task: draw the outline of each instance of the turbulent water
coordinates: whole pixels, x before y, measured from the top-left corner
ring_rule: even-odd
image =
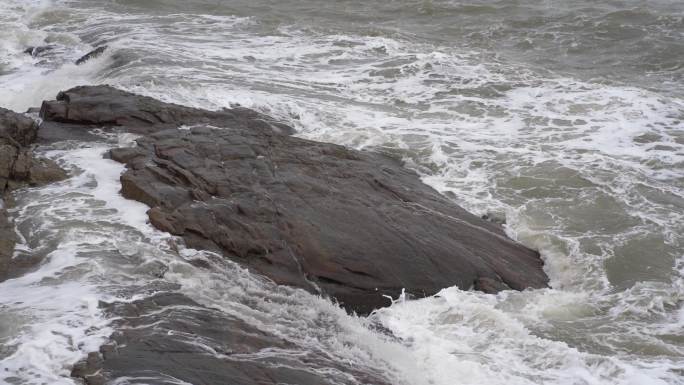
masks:
[[[291,341],[301,354],[324,351],[331,359],[376,372],[397,384],[684,384],[684,4],[679,0],[481,0],[461,1],[187,0],[0,0],[0,106],[22,112],[72,85],[105,83],[172,102],[212,109],[238,104],[263,111],[295,126],[302,137],[387,152],[404,158],[427,182],[473,212],[506,220],[508,234],[542,253],[553,288],[488,295],[449,287],[431,299],[399,300],[367,318],[349,316],[328,301],[297,290],[279,289],[230,263],[216,264],[212,273],[192,267],[183,257],[202,251],[171,252],[169,237],[146,224],[145,206],[118,196],[121,165],[100,156],[110,147],[131,142],[132,137],[104,135],[98,143],[61,142],[40,151],[71,171],[72,179],[45,187],[15,191],[11,212],[22,240],[16,252],[47,256],[38,270],[0,284],[0,382],[15,384],[71,384],[70,366],[105,341],[113,326],[97,305],[100,300],[130,301],[158,291],[173,290]],[[100,44],[110,46],[104,55],[77,67],[73,61]],[[23,52],[28,46],[51,46],[35,58]],[[344,382],[343,374],[329,371],[330,380]],[[170,267],[162,277],[154,272],[162,264]],[[145,383],[133,377],[120,383]],[[377,332],[379,324],[393,334]]]

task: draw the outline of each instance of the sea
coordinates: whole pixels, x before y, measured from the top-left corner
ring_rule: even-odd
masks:
[[[509,236],[542,253],[550,288],[489,295],[453,286],[425,299],[394,298],[393,304],[366,317],[347,314],[329,300],[298,290],[282,289],[228,261],[208,270],[189,265],[186,258],[205,251],[186,249],[172,253],[168,246],[171,236],[155,229],[147,222],[146,205],[124,199],[119,192],[123,166],[102,156],[109,148],[132,144],[135,136],[102,132],[97,142],[62,141],[36,150],[68,170],[72,178],[47,186],[13,191],[8,207],[20,240],[15,253],[44,258],[36,269],[0,283],[0,383],[36,385],[78,384],[70,375],[72,365],[105,342],[116,328],[99,303],[132,301],[170,290],[289,341],[294,348],[262,354],[298,357],[315,352],[333,361],[376,373],[396,385],[647,385],[684,384],[684,0],[0,0],[0,106],[22,113],[72,86],[105,84],[175,103],[214,110],[238,105],[258,110],[295,127],[297,136],[396,156],[421,175],[422,180],[471,212],[502,222]],[[122,378],[116,384],[186,383],[158,372],[154,378]],[[327,368],[324,362],[310,369],[325,374],[331,383],[350,383],[347,374]],[[104,54],[79,66],[73,63],[88,51],[106,45]],[[30,47],[46,47],[33,55],[24,52]],[[243,359],[263,360],[258,354]]]

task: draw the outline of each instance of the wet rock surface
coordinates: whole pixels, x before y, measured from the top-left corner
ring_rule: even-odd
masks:
[[[299,351],[296,347],[286,340],[219,311],[205,307],[179,293],[161,293],[156,295],[129,303],[107,303],[102,305],[106,312],[117,319],[115,326],[117,331],[112,337],[112,341],[74,366],[72,376],[84,379],[88,385],[103,384],[115,378],[125,377],[143,379],[145,384],[158,385],[175,383],[179,380],[197,385],[231,384],[256,385],[281,383],[306,385],[371,383],[381,385],[388,383],[379,376],[362,371],[342,362],[335,362],[323,352],[311,351],[307,354],[273,354],[273,352]],[[348,382],[331,381],[324,373],[345,372]]]
[[[123,196],[148,204],[151,224],[162,230],[183,237],[190,247],[217,251],[282,284],[295,286],[330,296],[346,308],[364,314],[391,303],[386,296],[397,297],[404,288],[408,294],[420,297],[431,295],[448,286],[473,287],[491,292],[507,288],[541,287],[546,283],[538,254],[507,239],[499,227],[469,214],[421,183],[414,173],[405,169],[396,161],[376,154],[359,152],[333,145],[313,142],[274,133],[270,130],[216,129],[197,127],[186,131],[162,130],[139,139],[137,149],[112,150],[112,159],[124,161],[129,169],[121,178]]]
[[[12,225],[4,208],[0,208],[0,280],[3,280],[7,275],[10,269],[11,260],[14,250],[16,240],[16,236]]]
[[[40,113],[45,121],[69,123],[72,130],[81,125],[84,130],[96,125],[143,134],[136,147],[111,150],[111,158],[126,164],[128,170],[121,177],[123,196],[150,205],[149,218],[154,227],[184,238],[189,247],[217,251],[280,284],[289,285],[331,297],[347,309],[364,314],[391,303],[386,296],[396,297],[403,291],[417,297],[429,296],[446,287],[474,288],[488,292],[546,286],[547,282],[538,253],[507,238],[501,227],[470,214],[433,189],[423,184],[415,173],[406,169],[396,160],[376,153],[355,151],[336,145],[310,141],[286,135],[293,130],[256,112],[243,108],[213,112],[170,104],[103,86],[76,88],[59,94],[57,100],[44,103]]]
[[[94,127],[110,126],[121,127],[129,132],[143,134],[155,132],[165,128],[177,128],[182,125],[226,125],[251,129],[270,130],[293,134],[292,128],[276,121],[270,117],[249,109],[241,108],[219,111],[209,111],[163,102],[147,97],[129,93],[107,86],[84,86],[61,92],[57,95],[56,100],[43,102],[40,115],[46,122],[69,123],[74,124],[65,130],[87,130]]]
[[[34,156],[32,145],[38,137],[38,126],[34,120],[21,114],[0,108],[0,193],[3,194],[8,191],[23,185],[36,186],[63,179],[67,176],[54,162],[48,159],[38,158]]]
[[[121,177],[122,195],[149,205],[149,221],[157,228],[182,238],[188,247],[215,252],[282,285],[287,285],[332,298],[346,309],[364,314],[388,304],[405,290],[409,297],[426,297],[453,285],[490,292],[548,285],[539,254],[507,238],[500,226],[472,215],[420,181],[418,176],[391,157],[292,137],[293,129],[260,113],[242,108],[208,111],[166,103],[104,86],[74,88],[60,93],[55,100],[44,102],[39,113],[44,120],[39,130],[29,135],[32,142],[51,143],[63,140],[95,141],[94,130],[140,134],[135,147],[115,148],[105,155],[126,165],[127,170]],[[104,384],[122,378],[140,379],[149,384],[191,383],[196,384],[320,384],[335,383],[390,383],[381,372],[337,361],[325,351],[308,351],[306,355],[286,353],[303,351],[293,341],[196,302],[173,289],[131,302],[101,303],[101,307],[114,319],[112,340],[74,366],[71,374],[90,385]],[[165,267],[154,278],[163,279]],[[4,222],[0,211],[0,232]]]
[[[92,59],[96,58],[100,56],[105,52],[108,47],[106,46],[101,46],[87,53],[76,61],[75,63],[76,65],[80,65]]]
[[[52,160],[39,158],[34,156],[32,145],[38,136],[38,126],[34,120],[24,115],[0,108],[0,281],[17,274],[22,270],[29,268],[38,262],[32,258],[25,258],[13,259],[14,248],[16,241],[15,229],[4,206],[3,199],[9,191],[26,185],[33,186],[41,185],[66,178],[66,173],[56,164]]]
[[[24,53],[33,57],[37,57],[42,55],[42,54],[50,51],[55,49],[56,47],[55,45],[47,44],[49,45],[35,46],[31,46],[25,49]]]

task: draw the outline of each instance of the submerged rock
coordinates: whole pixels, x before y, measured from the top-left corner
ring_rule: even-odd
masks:
[[[16,241],[16,237],[14,227],[9,220],[6,210],[0,206],[0,281],[4,280],[8,273],[9,272]]]
[[[265,331],[240,319],[220,311],[206,307],[179,293],[160,293],[138,301],[102,304],[105,311],[116,320],[113,325],[117,329],[110,342],[74,366],[72,376],[84,379],[87,385],[103,384],[116,378],[144,378],[146,384],[159,385],[172,383],[257,385],[278,384],[318,385],[331,384],[367,384],[388,385],[387,381],[377,374],[367,372],[348,363],[332,360],[328,353],[314,349],[306,351],[276,333]],[[330,378],[330,373],[344,373],[343,380]],[[307,352],[294,355],[288,352],[300,351]]]
[[[490,292],[548,285],[539,254],[507,238],[500,226],[470,214],[419,180],[418,174],[404,168],[395,158],[292,137],[292,128],[246,108],[208,111],[171,104],[104,86],[75,88],[60,93],[56,100],[43,102],[40,113],[43,121],[37,140],[48,143],[64,139],[90,140],[92,128],[140,134],[137,146],[113,149],[107,156],[126,165],[127,170],[121,177],[122,195],[149,205],[148,217],[154,226],[182,238],[189,247],[214,251],[280,284],[331,297],[350,311],[366,314],[379,307],[388,305],[404,291],[409,298],[429,296],[450,285]],[[392,383],[383,372],[342,362],[324,350],[310,349],[269,328],[261,329],[251,316],[244,319],[204,306],[173,290],[133,301],[101,305],[114,321],[111,340],[74,367],[71,374],[93,385],[124,378],[144,378],[146,383],[241,384],[323,384]],[[166,272],[163,265],[150,279],[161,279]],[[195,264],[211,270],[211,263]]]
[[[331,297],[347,309],[365,314],[376,308],[387,305],[403,291],[417,297],[429,296],[450,285],[493,292],[511,288],[518,290],[545,287],[548,281],[538,253],[509,239],[500,227],[467,212],[422,182],[414,172],[403,168],[399,161],[376,153],[356,151],[332,144],[314,142],[286,135],[292,129],[256,112],[243,108],[213,112],[170,104],[103,86],[76,88],[59,94],[57,100],[44,103],[40,113],[45,121],[70,123],[71,127],[101,125],[143,134],[137,147],[113,150],[110,157],[126,164],[128,170],[121,177],[123,196],[150,205],[149,216],[153,226],[183,238],[190,247],[217,251],[280,284],[289,285]]]
[[[80,65],[90,60],[98,57],[103,53],[104,53],[108,46],[101,46],[89,52],[80,58],[75,62],[76,65]]]
[[[49,44],[51,45],[36,46],[32,46],[25,49],[24,53],[25,53],[34,57],[40,56],[42,54],[49,51],[54,50],[57,46]]]

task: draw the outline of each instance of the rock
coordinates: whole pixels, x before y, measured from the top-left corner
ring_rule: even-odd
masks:
[[[36,143],[41,144],[48,144],[60,141],[70,140],[86,142],[90,142],[102,139],[92,133],[88,130],[97,126],[70,125],[70,124],[50,122],[42,122],[38,131],[38,135]]]
[[[0,146],[0,151],[4,151],[4,155],[0,155],[0,187],[4,187],[2,191],[11,190],[27,184],[30,186],[39,186],[66,179],[67,175],[53,160],[34,157],[31,149],[23,148],[18,149],[8,146]],[[9,177],[4,176],[9,172]],[[3,179],[6,183],[2,183]]]
[[[55,162],[45,159],[38,159],[34,157],[31,145],[35,142],[38,136],[38,126],[34,120],[23,115],[4,109],[0,108],[0,195],[10,189],[26,184],[36,186],[66,178],[66,174]]]
[[[506,223],[506,217],[504,213],[490,212],[487,213],[481,216],[482,219],[499,225],[505,225]]]
[[[11,178],[17,181],[25,181],[29,180],[30,176],[30,170],[32,166],[32,153],[30,149],[22,148],[18,152],[17,157],[15,157],[12,171]]]
[[[474,284],[474,289],[480,291],[487,293],[494,294],[506,290],[512,290],[509,286],[501,280],[493,279],[489,277],[481,277],[476,280]]]
[[[208,111],[166,103],[147,97],[132,94],[107,86],[79,87],[59,93],[56,100],[43,102],[40,115],[45,121],[77,124],[87,129],[91,125],[125,126],[128,131],[135,133],[145,133],[158,131],[164,128],[176,128],[182,125],[194,125],[198,124],[213,125],[228,125],[250,129],[263,129],[276,130],[286,133],[293,133],[292,129],[286,125],[282,124],[267,116],[254,111],[242,108],[218,111]]]
[[[172,378],[174,383],[263,385],[274,384],[322,385],[327,384],[367,384],[388,385],[387,381],[378,375],[366,372],[347,363],[332,359],[328,353],[314,350],[296,358],[287,351],[307,351],[278,335],[258,328],[229,314],[205,307],[178,293],[163,293],[129,303],[116,303],[103,304],[105,310],[115,321],[114,327],[118,330],[112,337],[113,341],[101,349],[102,355],[92,352],[87,359],[75,365],[72,375],[84,379],[91,385],[90,379],[98,373],[103,381],[124,378],[135,379],[144,378],[147,385],[168,384]],[[342,373],[342,381],[332,379],[330,373]]]
[[[10,278],[16,277],[33,268],[43,260],[41,255],[21,254],[15,255],[15,245],[18,240],[14,225],[7,211],[2,205],[7,203],[0,198],[0,282]]]
[[[54,182],[63,180],[67,178],[66,172],[53,161],[49,159],[38,158],[33,160],[29,169],[28,178],[28,183],[32,186],[39,186]]]
[[[12,111],[0,108],[0,143],[4,143],[16,146],[28,146],[35,141],[37,136],[38,126],[34,120],[21,114],[16,113]]]
[[[392,157],[291,137],[292,129],[266,116],[242,107],[210,112],[167,103],[104,86],[76,88],[59,93],[57,100],[44,102],[39,113],[44,120],[38,138],[47,142],[66,138],[87,137],[92,128],[141,134],[136,147],[115,148],[107,156],[126,165],[127,170],[121,177],[122,195],[150,205],[148,213],[151,225],[182,238],[188,247],[215,251],[280,284],[331,297],[348,310],[364,314],[391,302],[385,296],[397,298],[404,289],[408,298],[429,296],[450,285],[487,292],[547,286],[539,254],[507,238],[501,227],[469,213],[421,182],[418,176]],[[206,384],[238,383],[248,385],[284,383],[319,384],[392,383],[376,371],[342,362],[324,351],[301,346],[268,328],[258,329],[258,323],[200,305],[174,290],[136,301],[102,304],[116,331],[109,342],[73,368],[72,375],[91,385],[141,377],[149,384],[181,383]],[[166,266],[141,266],[152,279],[166,275]],[[212,264],[198,259],[193,265],[211,270]],[[307,352],[293,357],[290,351]]]
[[[103,54],[108,47],[109,46],[101,46],[89,52],[80,58],[75,62],[76,65],[80,65],[90,60],[98,57]]]
[[[11,145],[5,144],[0,144],[0,195],[8,189],[8,185],[13,173],[15,159],[17,158],[18,152],[17,147]]]
[[[34,57],[40,56],[42,53],[53,50],[56,46],[54,45],[46,45],[42,46],[35,46],[29,47],[23,52]]]
[[[134,160],[138,158],[145,158],[145,151],[137,147],[127,147],[125,148],[120,148],[112,149],[109,154],[112,159],[119,162],[124,163],[133,163]]]
[[[469,214],[421,182],[416,174],[405,169],[395,160],[375,154],[354,151],[330,144],[317,143],[278,134],[270,130],[218,129],[196,128],[188,131],[166,130],[151,134],[138,140],[138,148],[146,151],[146,159],[132,158],[130,168],[121,178],[123,196],[149,204],[151,223],[162,230],[184,237],[189,247],[216,250],[279,283],[329,295],[346,308],[364,314],[390,303],[386,296],[397,297],[402,290],[419,297],[432,295],[443,288],[456,285],[464,289],[485,287],[494,292],[501,288],[544,287],[547,283],[538,254],[508,239],[498,226]],[[489,285],[475,285],[484,278]]]
[[[87,126],[95,124],[143,134],[136,149],[112,150],[111,158],[125,163],[128,169],[121,178],[123,196],[148,204],[151,223],[161,229],[183,238],[189,247],[217,251],[280,284],[292,286],[329,296],[349,310],[364,314],[391,303],[387,296],[397,298],[404,288],[408,295],[424,298],[450,286],[494,292],[502,290],[546,287],[548,281],[539,254],[507,238],[500,226],[470,214],[422,182],[415,173],[406,169],[395,159],[375,153],[354,151],[337,145],[309,141],[285,135],[293,130],[245,107],[219,111],[207,111],[165,103],[104,86],[79,87],[59,94],[57,100],[44,102],[40,115],[47,121]]]
[[[6,279],[10,269],[16,241],[16,236],[14,228],[9,219],[6,210],[0,207],[0,281]]]
[[[35,158],[31,146],[36,139],[38,127],[34,120],[8,110],[0,108],[0,282],[32,267],[41,261],[36,256],[26,255],[17,258],[13,258],[16,239],[15,229],[8,217],[7,212],[2,205],[4,194],[11,190],[26,185],[36,186],[66,178],[66,173],[54,162],[50,160]]]

